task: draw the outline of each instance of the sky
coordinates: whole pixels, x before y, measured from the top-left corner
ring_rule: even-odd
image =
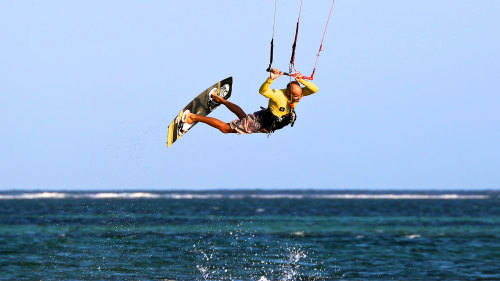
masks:
[[[250,114],[268,103],[257,91],[268,76],[269,50],[273,24],[274,4],[273,0],[112,1],[0,1],[0,128],[2,136],[0,151],[0,190],[21,189],[54,190],[120,189],[127,190],[178,189],[235,189],[246,188],[297,189],[500,189],[500,16],[500,0],[467,1],[336,0],[314,79],[320,91],[303,99],[297,107],[298,119],[293,128],[288,127],[268,137],[264,134],[244,135],[224,134],[204,124],[198,124],[167,150],[166,143],[167,127],[182,108],[210,85],[231,75],[234,79],[231,100]],[[326,0],[303,2],[295,65],[300,72],[311,74],[331,2]],[[287,70],[300,1],[278,1],[275,32],[274,67]],[[237,118],[223,106],[209,115],[228,122]],[[283,88],[290,79],[281,76],[272,87]]]

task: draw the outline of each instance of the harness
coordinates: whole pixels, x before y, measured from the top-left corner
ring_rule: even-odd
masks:
[[[293,126],[297,118],[297,114],[296,114],[293,106],[291,106],[291,112],[283,116],[279,117],[273,114],[269,108],[265,108],[261,107],[263,109],[263,113],[261,121],[262,126],[265,131],[270,134],[277,130],[281,129],[289,125]]]

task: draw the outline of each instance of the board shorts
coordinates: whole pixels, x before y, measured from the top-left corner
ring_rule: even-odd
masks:
[[[246,118],[238,119],[233,120],[229,123],[230,127],[238,133],[236,134],[241,134],[264,133],[270,132],[264,128],[262,123],[264,115],[267,109],[262,110],[252,113],[254,114],[247,114]]]

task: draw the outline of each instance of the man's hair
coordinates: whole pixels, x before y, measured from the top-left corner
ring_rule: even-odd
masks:
[[[300,87],[300,83],[299,83],[296,81],[292,81],[287,84],[287,89],[290,90],[291,90],[291,85],[294,84]]]

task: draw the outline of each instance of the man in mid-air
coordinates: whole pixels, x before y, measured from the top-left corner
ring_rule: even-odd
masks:
[[[295,77],[295,81],[288,83],[286,89],[270,89],[270,86],[276,78],[280,77],[283,73],[278,70],[273,68],[270,72],[270,76],[262,85],[258,92],[269,99],[268,107],[252,114],[247,114],[237,105],[217,95],[217,88],[209,93],[209,98],[214,102],[225,105],[231,111],[239,118],[227,123],[215,118],[202,116],[186,111],[182,117],[182,121],[188,124],[196,122],[202,122],[220,130],[224,133],[253,134],[251,133],[271,133],[288,125],[294,123],[296,116],[294,109],[303,96],[308,96],[318,91],[318,87],[311,82],[303,79],[301,74],[297,73]],[[306,86],[301,88],[300,84]]]

